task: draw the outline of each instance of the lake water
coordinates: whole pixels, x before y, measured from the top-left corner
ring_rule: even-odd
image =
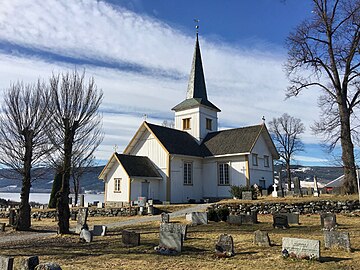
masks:
[[[30,193],[30,201],[32,202],[36,202],[42,204],[48,204],[50,196],[50,193]],[[95,201],[104,202],[104,194],[84,194],[85,203],[86,202],[87,202],[91,203]],[[13,201],[20,202],[20,193],[0,193],[0,198]]]

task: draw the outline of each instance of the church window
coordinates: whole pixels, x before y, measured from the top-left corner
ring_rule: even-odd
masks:
[[[192,163],[190,162],[184,162],[184,185],[192,185]]]
[[[183,130],[189,130],[190,128],[190,118],[186,118],[182,120],[183,128]]]
[[[208,130],[212,130],[212,119],[206,118],[206,129]]]
[[[252,154],[252,162],[253,166],[258,166],[258,154]]]
[[[115,184],[114,188],[114,192],[121,192],[121,178],[114,178],[114,184]]]
[[[266,156],[265,154],[264,159],[264,167],[269,167],[269,156]]]
[[[227,163],[219,163],[218,166],[218,177],[219,177],[218,181],[219,185],[229,185],[229,164]]]

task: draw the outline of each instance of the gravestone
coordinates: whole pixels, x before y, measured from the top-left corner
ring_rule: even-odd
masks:
[[[250,191],[243,191],[242,194],[242,199],[245,200],[250,200],[254,199],[252,197],[252,192]]]
[[[285,229],[289,228],[288,220],[286,215],[276,213],[274,214],[273,215],[273,227],[276,228],[280,228]]]
[[[324,240],[325,248],[331,249],[332,248],[341,248],[351,252],[350,237],[348,232],[330,231],[324,231]]]
[[[92,232],[93,235],[96,236],[104,236],[106,235],[107,227],[108,226],[100,225],[94,225]]]
[[[336,229],[337,226],[336,221],[336,214],[332,213],[322,213],[320,214],[321,226],[323,230],[326,230],[331,231]]]
[[[182,234],[183,241],[187,239],[187,225],[185,224],[167,223],[161,223],[160,226],[160,231],[164,231],[173,232],[177,233],[178,232]]]
[[[161,212],[161,223],[169,223],[170,217],[171,216],[167,213],[163,212],[162,214]]]
[[[301,190],[300,181],[298,177],[294,177],[293,179],[294,185],[294,195],[301,196]]]
[[[208,223],[208,219],[207,212],[194,212],[186,214],[186,220],[191,222],[192,225],[199,225],[206,224]]]
[[[85,203],[85,201],[84,194],[81,194],[80,197],[80,205],[78,206],[83,207],[84,207]]]
[[[0,223],[0,232],[5,232],[5,226],[6,224],[4,223]]]
[[[77,220],[76,231],[75,231],[77,234],[81,232],[82,227],[86,224],[88,215],[88,208],[80,208],[78,211]]]
[[[162,247],[180,252],[182,251],[183,241],[183,237],[181,233],[179,232],[160,231],[159,238],[159,246]]]
[[[299,213],[297,212],[293,212],[291,213],[280,213],[281,215],[285,215],[287,216],[288,224],[299,224]]]
[[[316,197],[319,197],[319,191],[318,187],[317,178],[318,177],[314,176],[314,191],[313,195]]]
[[[218,239],[215,245],[215,251],[217,255],[223,254],[224,255],[227,257],[233,256],[235,254],[234,249],[234,245],[232,236],[227,234],[221,234],[218,238]]]
[[[275,183],[271,186],[273,186],[272,197],[278,197],[277,184]]]
[[[138,197],[138,206],[141,207],[145,207],[146,205],[147,198],[145,197]]]
[[[292,258],[305,259],[320,259],[320,241],[318,240],[314,240],[297,238],[283,237],[282,240],[282,253],[286,258],[285,254],[290,257]]]
[[[46,263],[42,263],[36,266],[35,269],[36,270],[62,270],[62,269],[59,264],[52,262],[48,262]]]
[[[105,204],[101,202],[98,202],[97,204],[97,208],[101,209],[104,208]]]
[[[242,219],[241,215],[231,215],[227,216],[227,223],[237,225],[241,225],[242,223]]]
[[[19,264],[20,265],[19,269],[22,270],[34,270],[37,265],[39,264],[39,260],[38,256],[30,256],[32,257],[21,258]]]
[[[3,270],[11,270],[13,269],[13,265],[14,259],[13,257],[1,256],[0,257],[0,269]]]
[[[92,242],[93,235],[92,234],[88,229],[88,228],[82,228],[80,234],[80,239],[82,239],[88,243]],[[86,225],[84,226],[86,227]]]
[[[259,230],[258,230],[254,232],[254,244],[259,246],[266,247],[270,247],[270,239],[267,232]]]
[[[123,230],[122,233],[122,243],[129,246],[139,246],[140,244],[140,233],[138,233],[134,231],[127,230]]]
[[[10,209],[9,216],[9,225],[12,226],[16,226],[16,210],[14,209]]]
[[[263,197],[264,196],[268,196],[268,190],[266,189],[262,189],[261,193]]]

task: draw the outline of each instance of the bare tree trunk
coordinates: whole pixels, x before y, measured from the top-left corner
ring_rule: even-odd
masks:
[[[24,165],[23,169],[24,169],[22,185],[20,200],[21,200],[19,210],[19,214],[17,220],[16,226],[16,230],[29,230],[31,226],[31,209],[29,203],[29,197],[31,185],[31,173],[32,151],[32,137],[33,132],[29,129],[25,129],[22,133],[24,137],[25,141],[25,146]]]
[[[291,191],[291,181],[292,183],[291,178],[290,162],[288,161],[286,161],[286,170],[287,174],[288,186],[288,191]]]
[[[69,203],[70,185],[71,163],[73,142],[74,140],[75,132],[77,128],[77,121],[71,127],[68,119],[63,119],[64,123],[65,130],[64,143],[64,158],[63,169],[64,171],[62,179],[62,187],[60,191],[58,196],[57,207],[59,222],[58,220],[59,230],[59,234],[69,234],[69,222],[70,214]]]
[[[341,126],[341,139],[342,155],[342,159],[344,166],[344,181],[343,186],[345,194],[351,194],[355,193],[357,189],[356,174],[356,169],[354,159],[354,146],[352,142],[351,134],[350,121],[350,113],[347,108],[343,105],[339,105],[340,116]]]

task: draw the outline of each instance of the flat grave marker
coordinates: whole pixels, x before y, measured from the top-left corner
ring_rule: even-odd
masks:
[[[324,240],[325,248],[329,249],[334,248],[341,248],[346,250],[350,252],[351,251],[350,238],[350,237],[348,232],[330,231],[324,231]]]
[[[283,237],[282,240],[282,254],[288,254],[289,257],[292,257],[300,259],[315,259],[319,260],[320,258],[320,241],[316,240],[297,238]]]

